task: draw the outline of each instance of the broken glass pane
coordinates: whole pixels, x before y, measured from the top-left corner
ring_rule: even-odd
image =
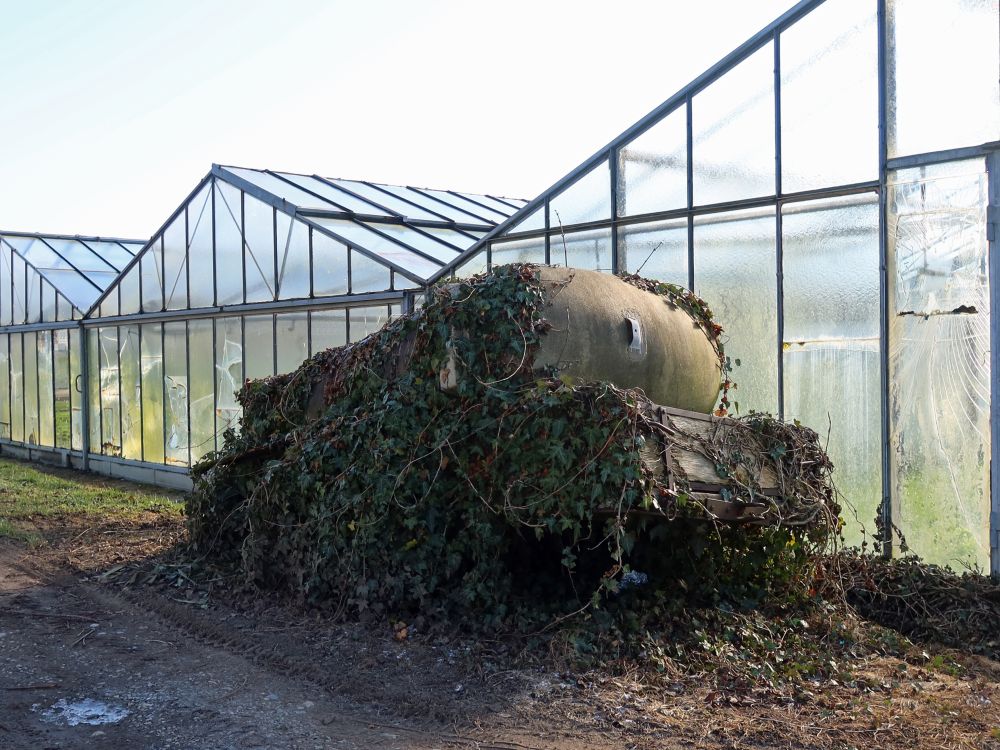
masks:
[[[235,395],[244,382],[243,365],[242,319],[237,317],[219,319],[215,321],[215,344],[216,348],[215,369],[217,402],[216,411],[216,429],[220,446],[224,430],[238,427],[238,421],[241,411]]]
[[[895,521],[905,536],[908,547],[928,561],[953,566],[978,565],[985,570],[989,565],[990,457],[990,381],[989,290],[986,231],[986,174],[981,160],[890,173],[888,233],[892,299],[890,309],[890,438]]]
[[[195,462],[208,452],[215,449],[214,373],[213,324],[212,319],[195,319],[188,322],[190,389],[190,405],[191,461]]]
[[[139,325],[128,325],[119,327],[119,358],[121,387],[122,457],[138,460],[142,460],[142,441],[143,427],[142,416],[141,371],[139,329]]]
[[[165,403],[164,414],[165,441],[164,450],[166,463],[179,466],[189,466],[189,438],[188,417],[187,334],[185,321],[163,323],[163,359]]]

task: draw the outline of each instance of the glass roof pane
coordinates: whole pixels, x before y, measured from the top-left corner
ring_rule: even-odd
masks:
[[[472,206],[467,206],[468,210],[460,209],[454,205],[455,199],[453,195],[446,205],[428,196],[436,191],[386,185],[385,188],[425,207],[429,210],[445,216],[456,222],[486,225],[490,225],[494,222],[486,220],[481,214],[477,215],[471,214]]]
[[[57,254],[42,239],[31,237],[6,237],[5,240],[26,260],[38,269],[63,268],[67,269],[71,268],[71,264]]]
[[[119,272],[113,271],[86,271],[85,276],[103,289],[107,289],[110,284],[118,277]]]
[[[476,202],[490,207],[501,214],[505,217],[511,216],[517,209],[505,203],[486,195],[482,195],[466,193],[458,193],[463,197]]]
[[[440,265],[422,257],[375,233],[363,225],[347,220],[331,219],[320,217],[309,217],[309,221],[329,230],[353,245],[364,249],[425,279],[429,277],[439,270]]]
[[[328,210],[338,210],[337,207],[298,188],[271,174],[255,170],[232,167],[224,167],[225,170],[254,184],[264,190],[298,207]]]
[[[84,244],[86,244],[114,267],[120,271],[127,265],[142,246],[140,245],[128,245],[124,246],[116,242],[108,241],[88,241]]]
[[[307,189],[320,195],[325,199],[342,207],[342,209],[338,209],[333,205],[316,203],[316,207],[327,210],[345,210],[349,212],[371,215],[387,215],[385,211],[338,189],[323,180],[308,176],[293,174],[279,173],[284,177]]]
[[[456,247],[462,251],[470,247],[481,237],[486,234],[483,232],[461,232],[453,229],[421,227],[421,231],[431,234],[437,238]]]
[[[746,198],[771,195],[775,192],[774,59],[773,43],[768,43],[695,96],[692,103],[694,204],[699,206]]]
[[[58,253],[68,260],[73,266],[82,271],[104,271],[115,270],[113,265],[99,256],[86,245],[76,240],[68,239],[46,238],[47,243]]]
[[[422,191],[448,203],[477,217],[493,223],[497,223],[507,218],[507,214],[502,213],[486,208],[452,193],[445,191],[423,188]]]
[[[428,237],[401,224],[389,224],[365,223],[365,225],[389,235],[400,242],[427,254],[445,263],[454,259],[459,253],[455,250],[430,237]]]
[[[441,217],[410,204],[394,196],[381,191],[376,188],[364,183],[350,180],[331,180],[334,182],[352,191],[408,218],[436,221],[442,221]]]
[[[95,288],[84,276],[70,269],[50,269],[43,272],[46,279],[79,309],[85,311],[89,308],[101,293],[99,289]]]
[[[877,38],[875,1],[860,3],[826,2],[781,34],[782,191],[786,193],[876,179],[878,175]]]

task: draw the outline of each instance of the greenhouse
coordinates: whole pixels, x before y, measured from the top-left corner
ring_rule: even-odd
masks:
[[[240,414],[234,393],[244,380],[294,370],[311,352],[361,339],[392,315],[407,310],[430,283],[520,261],[646,276],[683,285],[705,297],[726,329],[737,388],[733,398],[737,412],[764,411],[807,424],[820,433],[837,468],[834,479],[854,510],[845,514],[847,540],[887,540],[894,526],[912,549],[930,561],[1000,570],[1000,422],[992,414],[1000,373],[993,365],[1000,325],[993,315],[1000,199],[1000,10],[997,0],[803,0],[531,201],[215,165],[149,242],[0,233],[0,394],[3,451],[51,459],[115,475],[186,487],[190,465],[215,447]]]
[[[1000,193],[1000,15],[997,0],[830,0],[802,2],[604,147],[440,273],[466,275],[518,260],[637,274],[683,285],[707,299],[729,336],[727,352],[739,365],[734,374],[738,412],[764,411],[813,426],[828,442],[838,487],[857,511],[846,513],[846,537],[853,543],[895,523],[909,547],[930,561],[979,566],[1000,571],[1000,478],[990,476],[1000,444],[990,410],[998,380],[991,361],[999,328],[990,314]]]
[[[241,413],[234,394],[245,380],[293,370],[312,353],[362,338],[403,309],[431,277],[524,205],[524,201],[215,165],[149,241],[0,234],[2,303],[0,339],[2,410],[0,425],[5,452],[171,486],[188,487],[188,468],[216,444]]]

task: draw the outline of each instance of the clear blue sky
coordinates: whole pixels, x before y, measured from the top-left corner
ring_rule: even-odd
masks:
[[[282,0],[170,0],[0,0],[0,228],[145,238],[153,233],[214,162],[532,198],[622,130],[793,4],[793,0],[678,2],[671,0],[507,0],[489,3],[454,0]]]

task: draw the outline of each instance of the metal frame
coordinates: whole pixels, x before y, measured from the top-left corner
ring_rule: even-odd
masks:
[[[990,341],[991,363],[990,408],[991,462],[990,473],[990,529],[991,573],[994,578],[1000,577],[1000,367],[998,363],[998,353],[1000,345],[1000,146],[986,158],[988,181],[987,233],[989,264],[990,306]]]

